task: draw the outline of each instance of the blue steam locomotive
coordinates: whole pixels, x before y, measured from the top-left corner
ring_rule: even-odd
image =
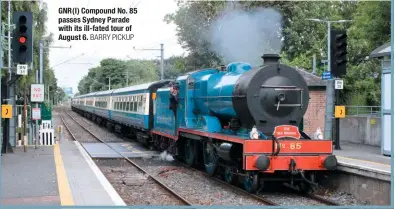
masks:
[[[262,185],[263,177],[276,175],[277,180],[282,179],[293,183],[305,192],[314,182],[316,172],[335,169],[337,161],[332,152],[332,140],[314,140],[297,128],[306,111],[309,103],[309,92],[305,80],[294,68],[279,63],[279,56],[275,54],[267,54],[261,57],[265,60],[263,66],[256,67],[240,62],[232,63],[225,67],[204,69],[188,73],[179,77],[175,81],[165,80],[118,89],[77,96],[72,100],[72,109],[77,112],[115,131],[135,138],[141,142],[155,147],[159,150],[167,150],[185,161],[189,165],[201,164],[211,176],[219,172],[228,183],[241,182],[247,191],[254,192]]]

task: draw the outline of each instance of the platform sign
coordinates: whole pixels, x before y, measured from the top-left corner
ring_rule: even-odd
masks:
[[[287,125],[283,125],[279,126],[276,126],[273,134],[277,139],[282,138],[289,138],[300,139],[301,135],[297,126]]]
[[[26,64],[18,64],[17,67],[17,75],[27,75],[28,73],[28,65]]]
[[[32,120],[40,120],[41,118],[41,109],[39,108],[32,108]]]
[[[345,112],[346,114],[345,110],[345,106],[335,106],[335,118],[345,118]]]
[[[337,80],[335,80],[335,89],[343,89],[343,80],[341,79]]]
[[[326,72],[323,72],[322,76],[322,80],[328,80],[332,79],[332,76],[330,72],[328,71],[324,71]]]
[[[2,105],[2,118],[12,118],[12,105]]]
[[[43,102],[44,100],[44,84],[31,84],[31,102]]]

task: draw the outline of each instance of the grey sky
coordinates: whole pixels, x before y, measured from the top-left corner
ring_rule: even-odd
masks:
[[[133,51],[133,45],[137,48],[160,48],[160,43],[163,42],[165,50],[165,58],[175,55],[181,55],[184,51],[178,43],[175,34],[176,29],[175,25],[168,25],[163,20],[164,16],[169,13],[173,13],[177,8],[175,0],[70,0],[44,0],[48,6],[48,14],[47,31],[54,33],[54,41],[53,46],[58,46],[73,47],[64,49],[54,48],[50,50],[50,67],[55,66],[55,74],[58,80],[58,85],[62,87],[72,87],[74,94],[77,90],[78,82],[83,76],[87,74],[88,69],[99,65],[100,60],[109,57],[120,59],[128,59],[127,55],[133,58],[146,59],[153,59],[160,55],[160,51]],[[95,9],[104,9],[121,7],[126,9],[137,4],[138,14],[127,15],[131,19],[132,31],[134,38],[130,41],[126,40],[120,41],[111,40],[83,41],[70,41],[58,40],[60,34],[69,35],[86,34],[86,32],[59,32],[58,28],[65,24],[59,24],[59,18],[81,17],[83,16],[101,18],[115,15],[103,15],[81,14],[76,16],[64,14],[59,14],[59,7],[73,7]],[[115,32],[87,32],[94,34],[107,34]],[[73,59],[64,64],[58,65],[68,59]],[[117,24],[121,26],[127,26],[131,24]],[[108,24],[94,24],[105,26]],[[83,26],[85,24],[81,23],[79,25]],[[123,15],[117,15],[118,18]],[[124,34],[129,32],[122,32]]]

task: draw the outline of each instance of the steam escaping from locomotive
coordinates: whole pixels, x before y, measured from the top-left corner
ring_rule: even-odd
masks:
[[[259,56],[253,56],[255,55],[280,53],[282,46],[281,36],[282,28],[282,17],[280,13],[273,9],[269,8],[257,8],[247,11],[240,9],[238,5],[228,6],[232,4],[228,4],[213,23],[212,23],[207,36],[211,45],[211,50],[215,52],[223,58],[226,63],[243,61],[249,63],[253,66],[257,66],[262,64],[262,61]]]
[[[172,155],[171,155],[166,151],[162,152],[160,155],[160,159],[163,161],[167,161],[171,162],[175,160],[174,159]]]

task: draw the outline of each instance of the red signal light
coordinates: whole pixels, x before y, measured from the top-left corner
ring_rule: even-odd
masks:
[[[19,38],[19,42],[23,44],[26,43],[26,37],[22,37],[24,36],[20,37]]]

